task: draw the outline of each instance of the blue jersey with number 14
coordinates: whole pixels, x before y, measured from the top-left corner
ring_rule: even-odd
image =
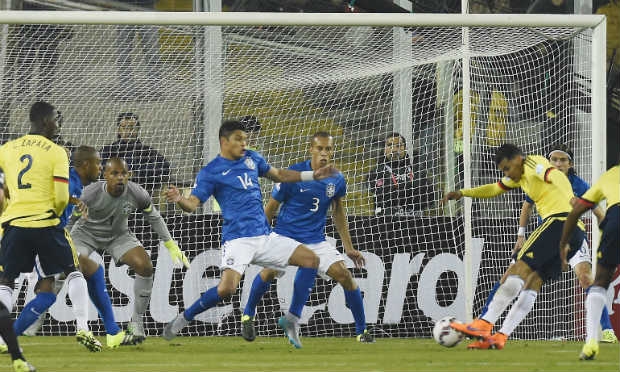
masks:
[[[278,234],[292,238],[302,243],[311,244],[325,241],[325,228],[327,211],[333,199],[345,197],[346,191],[346,182],[342,174],[338,173],[337,175],[318,181],[276,184],[272,193],[272,197],[279,202],[283,203],[274,230]],[[310,160],[292,165],[289,169],[299,171],[312,171]]]
[[[224,158],[219,155],[199,171],[192,193],[203,203],[213,194],[221,208],[223,217],[222,238],[222,244],[227,241],[244,237],[250,237],[269,234],[270,230],[263,208],[262,196],[258,180],[268,172],[271,167],[260,154],[250,150],[246,150],[244,156],[237,160],[231,160]]]

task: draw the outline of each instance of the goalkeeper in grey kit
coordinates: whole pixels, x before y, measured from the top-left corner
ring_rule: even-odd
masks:
[[[106,164],[104,174],[105,181],[94,182],[84,189],[81,199],[88,209],[87,218],[78,219],[70,232],[75,247],[79,254],[88,256],[94,251],[104,251],[111,255],[117,265],[127,264],[135,271],[134,292],[134,311],[128,329],[139,341],[144,341],[145,335],[142,318],[149,304],[153,285],[153,266],[150,258],[142,244],[128,228],[128,215],[137,210],[140,211],[167,248],[174,263],[189,267],[189,261],[172,238],[160,213],[152,204],[151,197],[145,189],[136,183],[129,181],[130,173],[124,160],[112,157]]]

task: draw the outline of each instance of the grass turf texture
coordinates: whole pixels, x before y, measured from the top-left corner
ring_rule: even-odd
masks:
[[[74,337],[41,337],[20,337],[21,345],[29,361],[35,365],[40,372],[51,371],[149,372],[160,371],[403,371],[577,371],[620,371],[620,345],[601,344],[599,356],[593,361],[578,361],[582,342],[538,341],[509,341],[504,350],[466,350],[467,340],[453,348],[445,348],[428,339],[378,339],[376,344],[360,344],[349,338],[302,338],[303,349],[295,350],[283,337],[259,338],[250,344],[239,337],[179,337],[168,343],[160,337],[148,337],[143,345],[126,347],[94,353],[89,352],[76,342]],[[10,371],[9,356],[4,354],[4,361],[0,361],[0,371]],[[105,344],[104,338],[98,338]]]

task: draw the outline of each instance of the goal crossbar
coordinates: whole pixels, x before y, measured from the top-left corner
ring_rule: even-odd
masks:
[[[0,15],[0,23],[7,24],[81,24],[188,25],[234,25],[249,26],[266,25],[289,26],[424,26],[451,27],[459,26],[470,27],[495,26],[580,27],[595,27],[605,20],[604,15],[541,15],[525,14],[521,15],[511,14],[418,14],[356,13],[347,14],[337,13],[261,13],[239,12],[136,12],[111,11],[2,11]]]

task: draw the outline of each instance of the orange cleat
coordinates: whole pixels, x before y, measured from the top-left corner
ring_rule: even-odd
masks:
[[[450,323],[451,328],[468,336],[486,338],[491,336],[491,331],[494,325],[484,320],[479,318],[475,318],[471,323],[466,324],[455,322]]]
[[[504,348],[508,336],[502,333],[498,332],[489,337],[485,338],[484,340],[478,341],[473,342],[468,345],[468,349],[495,349],[500,350]]]

